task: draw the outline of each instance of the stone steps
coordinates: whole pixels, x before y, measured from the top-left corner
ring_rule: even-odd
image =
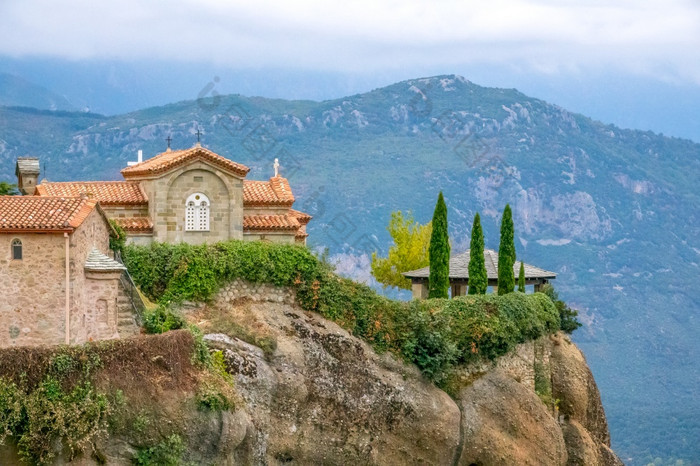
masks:
[[[140,328],[136,323],[132,303],[121,286],[117,298],[117,307],[118,311],[117,316],[117,327],[121,337],[127,337],[137,335],[140,333]]]

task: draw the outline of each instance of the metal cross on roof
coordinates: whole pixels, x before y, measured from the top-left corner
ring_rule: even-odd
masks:
[[[200,142],[201,131],[198,129],[196,133],[197,137],[197,142],[200,143],[201,141]]]
[[[167,144],[167,148],[170,149],[171,147],[171,143],[172,139],[169,135],[166,139]]]

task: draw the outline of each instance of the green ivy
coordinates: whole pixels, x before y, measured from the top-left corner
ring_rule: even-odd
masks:
[[[132,276],[143,292],[153,300],[163,304],[187,300],[204,301],[211,299],[225,283],[238,278],[257,283],[263,282],[295,288],[297,301],[304,310],[317,312],[347,329],[354,335],[368,342],[379,352],[388,350],[417,365],[429,379],[441,383],[451,367],[483,358],[492,359],[507,353],[518,344],[560,329],[560,316],[552,301],[543,294],[472,295],[451,299],[436,299],[407,302],[391,300],[379,295],[369,287],[335,275],[329,265],[303,246],[255,242],[230,241],[211,245],[171,245],[156,243],[149,246],[126,246],[124,258]],[[177,320],[164,308],[150,319],[156,323],[154,328],[165,329],[167,322]]]
[[[59,380],[49,375],[34,390],[29,390],[12,382],[0,378],[0,440],[4,441],[7,436],[13,436],[17,441],[17,446],[21,457],[29,464],[50,464],[56,455],[56,444],[61,443],[67,447],[71,458],[93,444],[97,438],[105,436],[107,432],[107,421],[112,409],[106,395],[97,392],[90,382],[83,381],[70,390],[64,390]]]
[[[109,248],[114,251],[122,252],[125,246],[126,242],[126,232],[114,219],[109,219],[109,222],[112,228],[110,232],[109,239]]]

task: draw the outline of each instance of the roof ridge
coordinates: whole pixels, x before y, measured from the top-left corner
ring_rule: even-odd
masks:
[[[166,172],[184,163],[191,157],[198,157],[204,160],[219,166],[219,167],[233,172],[240,176],[245,177],[250,170],[250,168],[242,164],[233,161],[214,152],[207,148],[199,146],[196,146],[188,149],[172,150],[159,153],[152,157],[139,163],[123,168],[121,172],[123,176],[153,175]]]

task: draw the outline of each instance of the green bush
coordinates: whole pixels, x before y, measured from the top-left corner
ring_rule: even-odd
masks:
[[[83,381],[70,390],[63,390],[60,381],[48,375],[35,390],[28,390],[11,382],[0,379],[0,441],[11,435],[15,437],[20,455],[28,464],[50,464],[57,453],[56,448],[57,443],[63,443],[68,449],[70,458],[94,444],[96,439],[107,434],[107,421],[112,409],[106,396],[96,391],[90,382]]]
[[[126,244],[126,233],[124,229],[114,220],[110,218],[109,222],[112,228],[110,232],[109,239],[109,248],[116,252],[122,252]]]
[[[144,311],[144,327],[147,334],[160,334],[172,330],[180,329],[185,327],[186,323],[184,319],[181,315],[164,305],[159,305],[158,307],[150,311]]]
[[[170,245],[155,243],[149,246],[126,246],[124,259],[135,281],[150,298],[161,303],[211,299],[225,282],[238,278],[254,282],[265,282],[295,288],[298,303],[304,310],[317,312],[347,329],[354,335],[368,342],[378,351],[391,351],[419,367],[426,376],[437,382],[443,381],[450,367],[482,358],[493,359],[506,353],[518,344],[558,330],[560,325],[560,316],[552,301],[544,294],[471,295],[450,300],[440,299],[406,302],[391,300],[379,295],[368,286],[335,275],[327,263],[315,257],[309,249],[302,246],[255,242],[232,241],[211,245]],[[163,330],[171,325],[179,325],[180,319],[163,307],[145,318],[155,330]],[[204,346],[201,351],[203,359],[209,355]]]
[[[183,455],[185,451],[185,446],[180,436],[176,434],[172,434],[161,442],[151,447],[140,449],[133,461],[135,465],[142,466],[177,466],[181,464]]]
[[[560,319],[560,329],[565,332],[570,334],[577,329],[582,326],[581,322],[577,320],[578,311],[570,308],[564,301],[560,300],[557,292],[551,284],[547,284],[543,286],[542,293],[546,295],[553,303],[558,312]]]

